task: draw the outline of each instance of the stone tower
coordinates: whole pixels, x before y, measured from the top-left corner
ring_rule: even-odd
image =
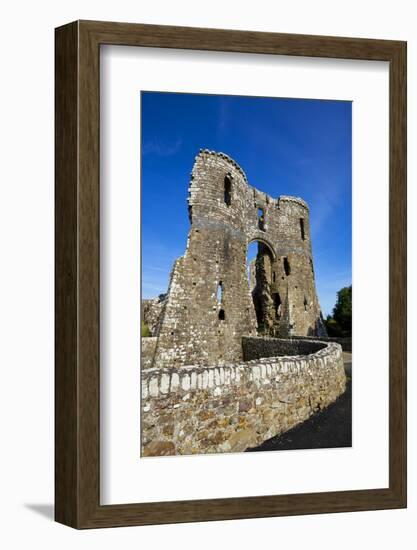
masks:
[[[249,185],[245,174],[235,161],[223,153],[201,150],[195,159],[191,177],[188,202],[191,226],[185,254],[175,262],[171,275],[168,293],[158,326],[154,365],[160,367],[197,364],[219,364],[242,360],[242,336],[264,334],[280,337],[325,335],[315,284],[310,233],[308,206],[302,199],[286,196],[275,199]],[[259,243],[255,266],[250,270],[257,279],[249,286],[246,262],[248,245],[255,240]]]

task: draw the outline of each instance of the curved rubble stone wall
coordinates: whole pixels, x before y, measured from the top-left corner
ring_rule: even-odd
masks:
[[[327,343],[309,339],[279,339],[264,337],[243,337],[242,340],[243,355],[244,361],[248,361],[268,357],[288,356],[299,355],[306,355],[314,353],[326,347]]]
[[[351,354],[352,350],[352,337],[340,337],[320,336],[315,336],[314,339],[323,342],[334,342],[340,344],[342,347],[343,351],[350,352]],[[310,338],[306,337],[297,336],[297,339],[303,340],[306,339],[311,339],[311,336]]]
[[[330,404],[344,392],[346,383],[341,346],[335,343],[330,343],[311,355],[272,357],[222,366],[189,366],[147,369],[142,371],[142,416],[141,421],[142,439],[142,456],[152,456],[243,451],[288,430]]]

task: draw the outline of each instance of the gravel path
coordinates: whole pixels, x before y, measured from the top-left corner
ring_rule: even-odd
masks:
[[[347,387],[345,393],[337,399],[337,401],[324,410],[317,413],[301,424],[281,435],[266,441],[256,448],[247,449],[248,452],[257,451],[287,450],[300,449],[350,447],[352,444],[352,428],[351,424],[352,412],[352,371],[351,354],[344,352],[344,360],[345,370],[347,377]]]

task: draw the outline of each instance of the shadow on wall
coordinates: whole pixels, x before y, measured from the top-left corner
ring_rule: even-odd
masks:
[[[327,343],[318,341],[314,339],[284,339],[279,339],[264,337],[242,337],[242,343],[243,357],[244,361],[250,361],[258,359],[271,357],[294,356],[309,355],[317,352],[327,347]]]

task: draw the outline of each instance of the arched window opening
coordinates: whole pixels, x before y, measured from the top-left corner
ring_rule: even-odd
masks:
[[[274,308],[276,320],[281,318],[281,312],[282,304],[281,299],[279,293],[275,293],[273,294]]]
[[[232,178],[230,174],[226,174],[224,181],[224,201],[227,206],[230,206],[231,204],[232,181]]]
[[[290,265],[289,261],[287,257],[284,257],[284,267],[285,275],[288,276],[290,275],[291,271]]]
[[[259,207],[258,208],[258,228],[263,231],[265,231],[265,218],[264,209]]]
[[[272,335],[274,317],[273,306],[273,294],[272,289],[274,274],[276,279],[278,277],[274,268],[276,259],[273,249],[270,245],[262,240],[257,240],[248,244],[247,259],[248,288],[251,297],[257,325],[256,327],[258,334],[268,335]]]
[[[300,224],[300,228],[301,236],[302,240],[305,240],[305,232],[304,219],[302,218],[299,219]]]

